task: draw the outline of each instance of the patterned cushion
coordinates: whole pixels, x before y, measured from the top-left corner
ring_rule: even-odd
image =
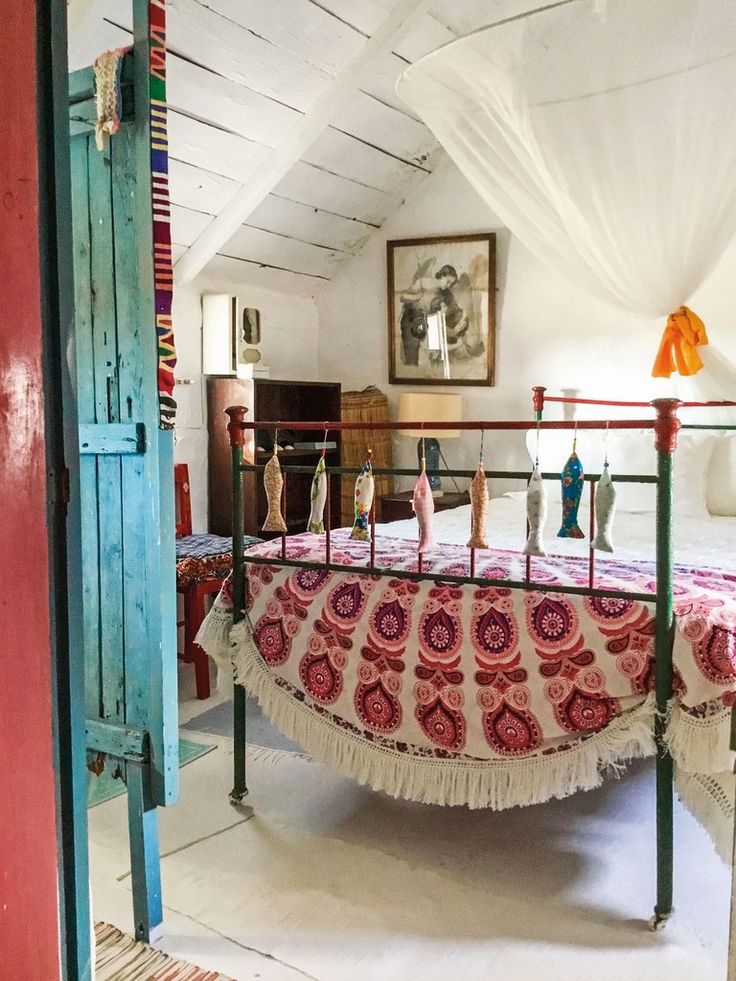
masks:
[[[197,534],[176,539],[177,579],[177,588],[184,589],[195,583],[210,579],[225,579],[232,569],[232,538],[205,534]],[[248,548],[262,540],[253,536],[244,536],[244,549]]]

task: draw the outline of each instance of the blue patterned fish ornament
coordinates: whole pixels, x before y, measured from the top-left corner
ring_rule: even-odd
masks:
[[[577,455],[574,443],[572,453],[567,461],[561,474],[562,508],[562,524],[557,537],[581,539],[585,537],[578,523],[578,513],[584,485],[584,473],[583,466]]]

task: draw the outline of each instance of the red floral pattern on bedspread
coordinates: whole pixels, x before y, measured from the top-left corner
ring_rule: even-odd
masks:
[[[247,566],[247,611],[257,648],[282,688],[368,740],[419,755],[514,759],[552,751],[601,730],[622,712],[637,705],[654,686],[654,604],[623,599],[571,595],[545,590],[551,584],[587,585],[587,560],[570,558],[534,559],[531,575],[540,588],[530,591],[414,580],[352,572],[350,565],[368,565],[370,547],[337,531],[332,535],[332,561],[347,566],[344,572],[254,564]],[[736,576],[715,571],[676,568],[675,688],[681,706],[697,715],[705,704],[732,703],[736,689]],[[600,562],[597,586],[640,592],[654,592],[654,568],[651,562]],[[476,576],[490,579],[524,579],[524,557],[509,551],[478,552]],[[467,549],[443,545],[424,557],[425,572],[469,575]],[[413,544],[390,539],[376,546],[376,567],[417,571]],[[287,540],[288,558],[324,562],[324,538],[306,534]],[[277,558],[281,542],[265,542],[251,549],[250,554]],[[230,597],[227,583],[220,598]]]

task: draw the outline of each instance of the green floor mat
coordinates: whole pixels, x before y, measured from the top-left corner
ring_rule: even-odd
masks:
[[[91,773],[88,782],[88,808],[91,808],[125,793],[126,789],[124,782],[120,779],[115,779],[112,775],[113,771],[106,768],[100,776],[95,778]],[[179,762],[181,767],[207,754],[217,747],[212,744],[203,744],[180,738],[179,743]]]

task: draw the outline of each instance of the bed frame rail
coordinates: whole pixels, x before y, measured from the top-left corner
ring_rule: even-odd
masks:
[[[656,619],[655,648],[656,745],[656,852],[657,878],[655,911],[650,924],[654,930],[665,922],[673,909],[673,762],[664,740],[666,715],[673,692],[674,595],[672,533],[673,491],[673,460],[680,428],[736,430],[736,426],[683,425],[678,416],[679,409],[707,406],[734,407],[736,402],[685,403],[673,398],[641,402],[616,402],[547,396],[543,386],[533,388],[533,420],[451,422],[340,422],[246,421],[246,407],[233,406],[226,409],[232,454],[233,506],[233,617],[236,624],[245,617],[245,563],[293,567],[314,567],[314,563],[287,557],[287,536],[281,536],[281,558],[245,556],[242,547],[244,528],[243,472],[262,470],[265,465],[245,462],[246,434],[258,430],[297,429],[301,431],[396,430],[448,429],[466,431],[585,430],[652,430],[657,458],[657,474],[616,476],[616,482],[656,483],[656,593],[629,592],[595,587],[595,551],[590,549],[588,586],[551,585],[534,581],[531,557],[527,557],[525,579],[519,581],[486,579],[475,577],[475,549],[470,548],[470,577],[425,572],[419,554],[416,572],[375,566],[375,544],[371,548],[370,565],[362,567],[349,566],[351,571],[365,574],[476,585],[500,585],[512,589],[553,591],[576,595],[622,598],[648,602],[654,606]],[[545,402],[654,409],[654,417],[610,420],[543,420]],[[244,687],[236,684],[234,720],[234,784],[230,800],[240,803],[247,793],[245,759],[246,727],[246,699]],[[326,514],[325,561],[318,566],[339,572],[347,567],[332,562],[328,506]],[[487,477],[529,481],[531,470],[486,470]],[[591,542],[595,534],[594,495],[599,474],[585,474],[590,486]],[[419,468],[376,468],[377,475],[419,476]],[[329,495],[332,476],[358,474],[358,467],[327,467]],[[313,466],[282,465],[285,482],[288,473],[313,473]],[[472,477],[475,471],[463,470],[427,471],[444,476]],[[543,479],[559,479],[559,473],[543,473]],[[375,529],[375,501],[371,513],[371,526]]]

